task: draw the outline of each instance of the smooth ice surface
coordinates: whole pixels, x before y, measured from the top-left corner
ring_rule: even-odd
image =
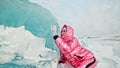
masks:
[[[52,63],[54,62],[54,64],[55,64],[58,58],[58,55],[56,51],[45,47],[45,38],[40,38],[33,35],[30,31],[26,30],[25,30],[24,26],[19,27],[17,28],[9,27],[5,27],[2,25],[0,25],[0,64],[4,64],[2,65],[4,66],[0,65],[0,67],[4,67],[7,65],[14,66],[16,65],[14,64],[18,64],[18,67],[18,68],[20,67],[19,65],[28,65],[28,66],[32,65],[36,67],[40,68],[45,65],[46,67],[47,65],[52,67]],[[13,64],[8,64],[6,63],[15,63]]]
[[[29,0],[29,1],[43,6],[49,9],[54,15],[58,19],[60,26],[63,26],[65,24],[71,25],[75,29],[75,33],[78,37],[80,36],[84,37],[89,36],[104,35],[111,34],[120,34],[120,12],[119,14],[120,8],[120,0]]]
[[[34,3],[32,3],[27,0],[11,0],[13,1],[7,0],[1,0],[0,3],[0,25],[9,26],[15,27],[24,26],[26,30],[28,30],[34,35],[38,37],[41,37],[46,39],[46,44],[45,46],[54,50],[58,50],[54,43],[53,41],[52,43],[53,40],[51,31],[50,30],[51,25],[56,25],[58,28],[58,32],[59,30],[59,26],[56,18],[52,15],[50,11],[43,7]],[[52,41],[50,41],[51,39]]]

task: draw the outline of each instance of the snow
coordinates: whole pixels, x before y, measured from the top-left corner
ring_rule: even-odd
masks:
[[[85,47],[90,50],[94,53],[96,58],[98,62],[97,67],[95,68],[120,68],[120,55],[119,57],[120,53],[119,51],[120,49],[120,39],[117,38],[119,37],[115,38],[117,37],[113,37],[111,38],[107,39],[109,38],[100,39],[102,38],[87,38],[85,39],[84,37],[84,41],[85,41],[87,46]],[[115,40],[116,38],[117,40],[118,41]]]
[[[21,64],[19,65],[24,64],[22,65],[29,64],[34,65],[39,68],[39,67],[46,66],[44,67],[46,68],[47,65],[48,67],[49,68],[51,67],[52,68],[54,67],[52,67],[53,65],[51,64],[55,64],[54,65],[55,68],[55,65],[57,65],[56,63],[58,62],[56,62],[58,59],[57,52],[55,50],[51,50],[51,49],[45,47],[45,42],[46,42],[44,38],[40,38],[35,36],[30,32],[26,30],[25,30],[24,26],[18,27],[19,28],[7,27],[6,28],[2,25],[0,25],[0,57],[1,61],[0,59],[0,64],[10,63]]]

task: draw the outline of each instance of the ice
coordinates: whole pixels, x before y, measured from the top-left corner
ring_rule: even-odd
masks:
[[[25,30],[24,26],[18,27],[19,28],[10,27],[6,27],[6,28],[2,25],[0,25],[0,52],[0,64],[12,63],[22,65],[28,65],[28,64],[36,66],[37,68],[41,68],[43,66],[45,68],[50,68],[51,65],[51,68],[53,68],[53,65],[51,64],[54,64],[54,67],[58,59],[58,55],[56,51],[45,47],[45,42],[46,42],[44,38],[40,38],[35,36],[29,31]]]
[[[58,32],[60,32],[59,29],[59,25],[56,18],[55,18],[49,10],[41,6],[34,3],[32,3],[27,0],[11,0],[13,1],[7,0],[2,0],[0,3],[0,68],[57,68],[58,54],[57,56],[58,50],[54,43],[52,34],[50,30],[50,26],[52,25],[56,25],[58,28]],[[94,53],[98,61],[98,63],[97,68],[120,68],[120,36],[112,37],[107,37],[105,36],[101,38],[82,38],[80,41],[82,45],[90,50]],[[70,65],[66,65],[66,67],[70,68]],[[60,24],[62,23],[64,22],[60,22]]]
[[[0,40],[0,68],[34,68],[34,66],[40,68],[41,64],[40,62],[43,62],[50,67],[49,65],[51,65],[52,67],[56,67],[56,65],[58,58],[58,49],[55,45],[51,30],[50,29],[51,25],[56,25],[58,28],[58,32],[59,30],[59,25],[56,18],[55,18],[49,10],[41,6],[34,3],[29,2],[29,0],[11,0],[13,1],[6,0],[2,0],[0,3]],[[52,62],[52,65],[51,64]]]
[[[45,47],[45,42],[46,42],[45,38],[40,38],[36,36],[35,36],[29,31],[24,29],[26,28],[23,26],[17,28],[11,27],[5,27],[2,25],[0,25],[0,60],[0,67],[5,67],[6,65],[12,67],[11,65],[15,65],[16,64],[18,68],[22,66],[24,67],[28,67],[28,68],[33,66],[33,68],[57,68],[58,56],[56,51]],[[79,41],[82,45],[84,47],[92,51],[95,55],[97,59],[98,63],[96,68],[120,68],[120,53],[119,55],[120,45],[119,47],[120,42],[118,37],[110,37],[112,38],[107,39],[109,38],[83,38],[81,39],[80,37]],[[68,64],[64,66],[67,68],[68,66],[68,68],[72,67]],[[3,66],[1,65],[2,63],[3,65]],[[117,42],[116,40],[117,39]],[[5,57],[7,58],[4,58]]]
[[[95,55],[97,59],[98,63],[96,68],[120,68],[120,56],[119,58],[120,52],[119,54],[120,46],[120,37],[118,36],[117,38],[113,36],[109,36],[111,37],[105,37],[91,38],[80,38],[79,40],[83,45],[84,47],[92,51]],[[84,44],[85,43],[87,44]]]
[[[6,0],[2,0],[0,3],[0,25],[3,25],[9,27],[17,27],[24,26],[26,30],[30,31],[32,34],[40,38],[45,38],[46,40],[46,45],[45,45],[46,47],[51,49],[54,50],[58,51],[58,50],[53,41],[52,34],[50,28],[51,25],[56,25],[58,28],[58,32],[59,30],[59,25],[56,18],[55,18],[49,10],[45,8],[40,5],[38,5],[34,3],[29,2],[29,0],[11,0],[13,1]],[[19,40],[14,40],[17,41],[21,41]],[[4,28],[6,28],[5,26]],[[22,34],[21,35],[22,37]],[[21,37],[20,38],[21,40]]]
[[[38,59],[39,59],[39,55],[41,50],[41,48],[45,48],[45,46],[39,46],[41,45],[45,45],[45,40],[44,39],[36,38],[35,39],[31,39],[29,43],[29,45],[26,51],[25,51],[23,56],[25,57],[23,58],[33,59],[37,60]],[[39,61],[39,60],[38,60],[38,61]]]

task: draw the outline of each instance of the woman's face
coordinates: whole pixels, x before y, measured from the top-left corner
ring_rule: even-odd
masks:
[[[65,26],[63,29],[62,27],[61,33],[61,37],[64,38],[66,36],[67,32],[67,28]]]

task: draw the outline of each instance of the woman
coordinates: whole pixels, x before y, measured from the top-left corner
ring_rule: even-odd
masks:
[[[84,48],[80,45],[78,41],[74,36],[74,34],[73,36],[74,32],[73,28],[67,25],[64,25],[61,30],[61,34],[60,38],[58,35],[55,35],[56,33],[56,29],[54,30],[53,28],[52,31],[54,35],[53,38],[54,38],[56,44],[60,51],[60,58],[59,63],[64,63],[62,64],[66,63],[66,61],[71,64],[74,68],[95,68],[95,67],[97,63],[93,53],[91,51]]]

